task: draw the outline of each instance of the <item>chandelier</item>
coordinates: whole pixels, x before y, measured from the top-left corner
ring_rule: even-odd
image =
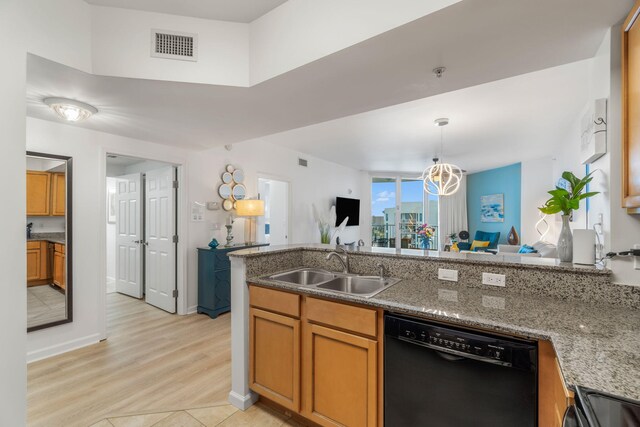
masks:
[[[424,190],[429,194],[439,196],[448,196],[457,192],[460,186],[463,172],[458,166],[451,164],[441,162],[438,157],[433,157],[434,164],[426,168],[423,173],[421,178],[424,183]],[[441,144],[440,153],[442,156],[443,138],[443,127],[450,122],[447,118],[435,119],[435,125],[441,127],[441,136],[440,140]]]

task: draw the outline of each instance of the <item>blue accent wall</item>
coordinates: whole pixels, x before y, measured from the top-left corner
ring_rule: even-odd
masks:
[[[506,244],[508,233],[513,225],[521,235],[521,163],[471,174],[467,178],[467,204],[470,241],[478,230],[489,232],[501,232],[499,244]],[[504,222],[490,223],[481,222],[481,212],[480,200],[481,196],[504,193]]]

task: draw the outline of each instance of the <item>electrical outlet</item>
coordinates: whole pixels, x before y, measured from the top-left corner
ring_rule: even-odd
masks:
[[[640,270],[640,257],[636,256],[635,258],[634,256],[634,269],[636,270]],[[634,244],[633,249],[640,249],[640,244]]]
[[[505,287],[505,282],[506,280],[505,275],[500,274],[488,273],[483,273],[482,279],[482,283],[486,285]]]
[[[438,278],[441,280],[457,282],[458,280],[458,271],[456,270],[438,268]]]

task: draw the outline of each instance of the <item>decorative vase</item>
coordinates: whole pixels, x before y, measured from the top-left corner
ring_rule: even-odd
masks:
[[[573,237],[569,223],[570,217],[569,215],[562,215],[562,227],[557,245],[558,256],[559,256],[561,262],[572,262],[573,258]]]
[[[219,241],[218,243],[217,239],[213,238],[209,243],[208,246],[212,249],[216,249],[219,245]]]
[[[509,232],[507,239],[509,245],[517,245],[520,243],[520,239],[518,234],[517,231],[514,226],[512,226]]]
[[[331,239],[330,233],[330,229],[328,225],[322,225],[318,228],[320,229],[321,241],[322,244],[329,244]]]

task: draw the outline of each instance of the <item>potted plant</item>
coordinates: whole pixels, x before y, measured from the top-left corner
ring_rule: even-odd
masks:
[[[435,233],[435,228],[425,223],[417,227],[416,232],[420,240],[420,247],[423,249],[429,249],[431,240]]]
[[[558,181],[555,189],[548,192],[552,197],[546,201],[545,205],[539,208],[542,213],[550,215],[561,213],[562,217],[562,228],[557,245],[558,253],[561,262],[572,262],[573,254],[573,237],[569,223],[572,212],[579,209],[581,200],[591,197],[598,194],[598,192],[583,192],[588,184],[592,181],[592,171],[580,180],[572,172],[566,171],[562,175],[562,179]]]

